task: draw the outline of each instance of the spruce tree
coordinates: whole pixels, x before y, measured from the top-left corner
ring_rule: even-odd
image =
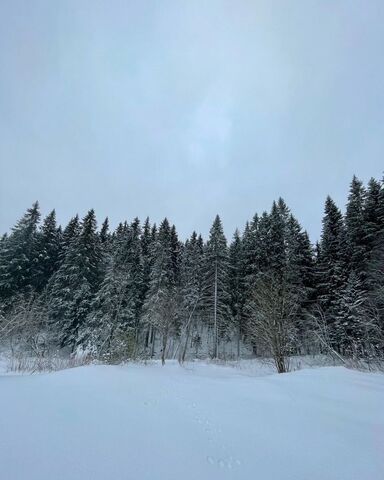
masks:
[[[128,284],[129,295],[128,299],[129,308],[132,310],[133,314],[132,320],[134,325],[135,345],[137,345],[139,340],[139,336],[141,332],[140,324],[143,302],[143,298],[142,294],[143,290],[143,263],[141,237],[141,229],[139,219],[136,217],[130,226],[126,250],[125,264],[129,273]]]
[[[367,287],[369,290],[369,298],[372,305],[377,314],[382,338],[384,338],[384,179],[380,186],[379,192],[377,192],[377,186],[375,185],[375,193],[371,197],[376,196],[375,201],[371,200],[371,220],[368,224],[368,239],[370,250],[368,269],[368,278]]]
[[[263,212],[259,220],[258,224],[256,249],[257,253],[257,265],[258,275],[263,272],[269,271],[271,267],[271,247],[270,243],[271,231],[271,217],[267,212]]]
[[[41,291],[47,284],[54,272],[58,269],[60,249],[60,233],[56,223],[56,214],[54,209],[44,220],[41,229],[38,241],[37,249],[38,253],[38,263],[36,279],[36,287],[38,291]]]
[[[209,324],[213,332],[213,347],[212,352],[213,358],[218,358],[219,352],[219,340],[229,331],[230,317],[229,270],[229,261],[227,244],[220,217],[217,215],[210,230],[210,235],[205,250],[205,258],[204,293],[205,309]]]
[[[79,341],[79,334],[90,311],[92,299],[98,288],[101,280],[101,253],[99,240],[96,228],[95,212],[91,209],[82,221],[80,234],[71,241],[62,264],[58,270],[51,279],[48,286],[50,322],[58,334],[58,339],[61,346],[69,346],[74,348]]]
[[[364,217],[364,211],[365,191],[362,182],[355,177],[354,175],[350,188],[345,218],[346,234],[346,244],[348,259],[348,269],[354,271],[363,281],[365,277],[366,261],[366,235]]]
[[[273,275],[279,278],[283,278],[285,273],[287,260],[286,255],[286,215],[288,215],[285,204],[280,198],[279,204],[273,203],[269,219],[270,226],[268,244],[267,246],[268,250],[268,272]]]
[[[196,232],[193,232],[190,238],[186,242],[181,256],[180,267],[180,295],[181,299],[180,310],[181,332],[181,338],[180,361],[183,362],[186,356],[188,343],[195,328],[196,322],[200,315],[202,308],[203,289],[202,280],[203,256],[203,245],[201,237],[197,236]]]
[[[121,356],[125,353],[127,358],[130,354],[128,344],[129,335],[133,333],[132,319],[134,312],[130,310],[125,300],[128,294],[126,272],[114,257],[111,257],[106,268],[106,273],[99,290],[92,300],[91,307],[88,312],[85,322],[81,331],[81,342],[89,346],[91,350],[97,357],[109,360],[121,359]]]
[[[367,279],[366,286],[368,291],[370,292],[375,289],[376,280],[377,275],[376,274],[380,261],[380,253],[384,246],[384,199],[383,201],[384,195],[380,182],[379,182],[372,178],[369,182],[366,197],[364,208],[364,213],[365,241],[367,252],[367,262],[366,269]]]
[[[107,216],[101,226],[99,237],[100,237],[100,242],[103,246],[104,245],[108,243],[110,239],[109,228],[109,220]]]
[[[125,238],[120,237],[120,242],[116,246],[114,255],[109,260],[104,279],[92,303],[91,310],[82,333],[84,341],[89,341],[99,355],[109,355],[109,359],[120,359],[134,356],[138,350],[139,330],[139,324],[142,302],[142,286],[143,272],[140,237],[141,233],[139,221],[135,219],[130,226]]]
[[[65,228],[60,238],[60,244],[59,261],[61,265],[73,241],[77,239],[81,231],[81,227],[78,214],[75,217],[71,218],[69,222]]]
[[[207,339],[211,356],[218,357],[223,350],[224,342],[237,342],[239,356],[241,339],[250,344],[256,353],[263,353],[263,344],[251,329],[255,322],[261,327],[260,308],[269,305],[281,309],[278,326],[289,335],[282,336],[275,330],[274,315],[270,318],[268,334],[284,340],[283,350],[287,355],[305,350],[311,338],[307,312],[321,309],[325,335],[330,338],[331,347],[343,355],[369,359],[374,355],[382,355],[384,329],[384,183],[371,178],[366,189],[355,176],[351,184],[344,217],[329,196],[326,201],[321,239],[314,250],[307,234],[281,198],[273,204],[271,210],[255,216],[246,225],[242,237],[237,230],[228,248],[219,216],[213,222],[207,244],[194,232],[185,244],[179,240],[175,226],[164,220],[159,229],[146,220],[142,229],[137,218],[130,224],[123,222],[110,234],[107,218],[98,232],[93,209],[80,222],[78,216],[71,219],[63,231],[56,224],[55,211],[50,212],[39,228],[40,215],[37,202],[8,234],[0,237],[0,306],[2,318],[10,318],[15,311],[28,311],[27,305],[36,303],[43,314],[48,310],[49,323],[37,322],[38,331],[44,333],[44,339],[65,347],[75,348],[79,344],[94,347],[98,355],[111,360],[129,358],[141,352],[156,354],[160,345],[163,362],[170,350],[170,339],[179,343],[176,349],[182,362],[186,358],[188,347],[195,346],[195,351]]]
[[[317,264],[317,276],[319,295],[319,299],[325,307],[331,307],[334,302],[335,296],[345,283],[346,279],[346,261],[347,255],[345,237],[345,229],[342,214],[330,197],[328,197],[325,204],[325,211],[323,219],[323,227],[320,244],[320,249]]]
[[[3,242],[0,260],[0,298],[4,301],[10,297],[17,294],[31,292],[35,285],[37,273],[38,261],[38,242],[39,238],[38,229],[38,223],[40,218],[39,205],[37,201],[33,205],[18,222],[12,230],[11,234]]]
[[[346,356],[358,358],[364,356],[364,344],[370,339],[364,337],[367,331],[364,324],[368,324],[366,305],[366,295],[361,280],[356,272],[352,270],[343,289],[339,291],[338,296],[337,309],[335,313],[335,327],[331,333],[333,341],[339,352]]]
[[[115,231],[114,231],[111,239],[112,247],[113,248],[126,238],[127,234],[128,234],[129,228],[128,223],[125,221],[124,223],[120,222],[117,227]]]
[[[170,233],[170,237],[172,253],[172,262],[174,278],[175,285],[179,285],[180,275],[180,263],[181,259],[182,243],[179,241],[175,225],[172,225]]]
[[[337,311],[339,307],[338,302],[339,296],[346,283],[347,277],[347,268],[346,259],[347,257],[345,228],[342,215],[332,199],[328,195],[325,205],[325,211],[323,219],[323,227],[319,251],[316,265],[317,299],[324,312],[329,328],[334,329],[335,317]],[[340,344],[339,339],[335,338],[335,344],[336,348]]]
[[[381,207],[380,203],[381,197],[381,187],[380,182],[371,177],[369,182],[365,198],[364,210],[365,242],[369,253],[373,249],[378,233],[382,227],[381,222],[381,213],[380,211]]]
[[[169,337],[173,334],[177,334],[177,288],[175,272],[175,256],[173,235],[168,221],[165,217],[156,236],[156,230],[152,228],[153,238],[156,238],[153,244],[153,263],[150,274],[150,283],[143,309],[143,316],[144,320],[150,327],[151,331],[150,336],[153,350],[155,342],[156,331],[160,334],[162,351],[161,356],[163,364],[165,363],[166,353]]]
[[[149,288],[151,267],[153,262],[152,253],[152,243],[151,227],[150,222],[148,216],[144,223],[141,236],[141,246],[143,266],[143,271],[142,294],[143,303]]]
[[[241,339],[245,331],[244,311],[245,295],[245,284],[244,265],[243,244],[238,230],[236,228],[229,250],[229,262],[230,266],[229,273],[229,287],[231,299],[230,301],[232,317],[237,333],[237,357],[240,358],[240,345]]]
[[[247,222],[241,239],[242,247],[242,261],[243,265],[242,267],[244,278],[243,280],[244,284],[244,295],[250,296],[254,287],[257,276],[260,270],[260,252],[259,229],[259,218],[257,214],[255,214],[251,222]]]
[[[286,248],[287,264],[286,268],[287,280],[291,288],[299,298],[300,304],[304,306],[310,301],[313,295],[314,283],[314,260],[312,248],[307,232],[303,231],[299,223],[296,218],[290,215],[287,222]]]

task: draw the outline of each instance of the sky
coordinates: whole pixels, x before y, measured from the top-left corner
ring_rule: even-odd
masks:
[[[263,1],[171,0],[79,0],[43,1],[0,0],[0,232],[6,232],[35,200],[39,200],[43,216],[55,207],[59,221],[64,224],[76,213],[82,216],[93,207],[100,223],[108,215],[113,228],[120,220],[149,217],[158,224],[166,215],[184,239],[194,230],[206,236],[216,213],[220,214],[228,238],[255,214],[270,208],[273,201],[281,195],[314,241],[319,238],[325,198],[329,194],[343,209],[353,173],[366,182],[371,177],[382,178],[384,167],[384,6],[383,0],[267,0]]]

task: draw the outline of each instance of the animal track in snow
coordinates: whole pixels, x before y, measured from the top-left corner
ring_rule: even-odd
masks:
[[[232,469],[237,467],[241,465],[241,464],[240,460],[236,459],[231,456],[228,457],[215,459],[213,456],[207,456],[207,462],[212,465],[215,465],[221,469],[227,468],[228,469]]]

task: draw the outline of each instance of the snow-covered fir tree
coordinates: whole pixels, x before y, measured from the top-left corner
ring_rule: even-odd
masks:
[[[81,231],[81,227],[79,217],[78,215],[75,215],[69,222],[63,231],[60,242],[59,257],[60,265],[64,260],[66,255],[73,241],[77,239]]]
[[[91,209],[82,221],[80,234],[71,241],[62,264],[52,278],[48,286],[49,310],[50,321],[58,336],[60,345],[74,348],[79,341],[79,334],[90,311],[92,299],[98,288],[101,280],[101,253],[100,244],[96,228],[95,212]]]
[[[348,355],[358,357],[364,353],[365,345],[370,339],[365,335],[368,331],[364,326],[367,325],[366,298],[361,279],[359,277],[358,273],[352,270],[344,287],[338,294],[337,309],[335,313],[335,324],[334,328],[331,332],[333,339],[334,345],[337,345],[337,350],[344,355]]]
[[[149,336],[151,345],[151,354],[152,356],[157,334],[159,335],[161,344],[161,357],[164,364],[166,356],[168,343],[171,336],[176,334],[178,330],[178,302],[177,293],[178,289],[175,265],[179,262],[176,258],[175,245],[175,235],[172,231],[169,221],[165,218],[161,224],[152,247],[153,251],[153,263],[150,274],[150,282],[143,309],[143,320],[150,328]]]
[[[56,223],[56,214],[54,209],[44,220],[38,237],[37,246],[37,252],[38,258],[37,263],[36,284],[36,288],[39,292],[46,286],[49,280],[58,267],[59,262],[61,235]]]
[[[364,212],[365,190],[361,181],[354,176],[350,187],[350,191],[347,204],[345,217],[346,235],[346,246],[348,258],[348,269],[354,271],[363,280],[365,277],[367,248],[366,250],[366,225],[364,221]]]
[[[137,354],[140,327],[140,318],[142,302],[142,292],[143,270],[140,238],[141,232],[139,220],[135,219],[124,236],[119,237],[119,242],[115,247],[115,252],[109,259],[104,279],[92,302],[91,308],[81,333],[83,343],[88,343],[106,358],[113,359],[130,358]]]
[[[245,293],[245,283],[244,260],[243,244],[238,230],[236,230],[229,248],[229,289],[231,298],[230,300],[231,312],[237,335],[237,357],[240,358],[240,350],[241,340],[245,332],[245,317],[244,313]]]
[[[0,260],[0,297],[4,302],[14,295],[30,292],[36,285],[38,261],[38,245],[39,241],[38,226],[40,218],[39,203],[35,202],[13,228],[11,234],[2,241],[1,255]]]
[[[328,197],[325,204],[325,210],[323,220],[323,228],[317,258],[316,271],[317,297],[324,310],[331,315],[336,303],[336,299],[341,288],[345,285],[346,279],[346,270],[347,266],[346,261],[347,257],[346,246],[346,236],[344,223],[342,214],[330,197]]]
[[[203,270],[203,239],[194,232],[186,242],[182,251],[180,267],[180,326],[181,344],[179,357],[182,363],[185,359],[189,343],[194,337],[196,342],[199,332],[196,323],[201,316],[203,296],[203,284],[202,280]]]
[[[110,241],[109,225],[109,220],[107,216],[102,224],[99,235],[100,241],[100,243],[103,245]]]
[[[264,325],[254,306],[280,305],[270,292],[281,292],[285,302],[292,307],[287,318],[279,317],[279,326],[290,335],[289,345],[279,350],[285,354],[312,352],[318,349],[347,357],[372,358],[384,350],[384,183],[371,178],[366,188],[355,176],[352,181],[344,217],[330,197],[326,201],[321,238],[314,249],[307,234],[281,198],[273,203],[270,211],[255,215],[246,225],[242,235],[236,232],[228,249],[220,217],[216,217],[206,244],[195,232],[184,242],[179,239],[175,227],[165,219],[158,228],[147,219],[141,227],[138,219],[120,222],[115,231],[110,234],[108,218],[97,231],[95,212],[91,209],[81,222],[76,214],[63,229],[56,222],[55,211],[50,212],[39,227],[40,214],[37,202],[32,206],[10,232],[0,238],[0,324],[10,324],[17,335],[24,329],[26,338],[39,338],[51,348],[86,346],[97,356],[112,361],[139,356],[177,357],[182,361],[193,355],[236,356],[243,353],[268,354],[268,334],[262,342],[251,328]],[[41,312],[41,321],[36,321],[36,312]]]
[[[213,358],[217,358],[219,354],[219,344],[220,340],[225,340],[226,335],[229,333],[231,325],[230,303],[229,280],[229,259],[227,243],[224,233],[220,217],[217,215],[210,230],[209,238],[205,247],[204,260],[204,299],[205,313],[208,324],[212,332],[212,354]]]

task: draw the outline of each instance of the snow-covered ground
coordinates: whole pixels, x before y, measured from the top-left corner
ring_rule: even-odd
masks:
[[[382,480],[384,476],[384,375],[357,372],[338,367],[306,369],[287,374],[257,376],[253,368],[235,368],[197,362],[181,367],[171,362],[163,368],[158,364],[114,366],[87,366],[48,374],[0,376],[0,479],[5,480],[197,480],[233,479],[276,480]]]

